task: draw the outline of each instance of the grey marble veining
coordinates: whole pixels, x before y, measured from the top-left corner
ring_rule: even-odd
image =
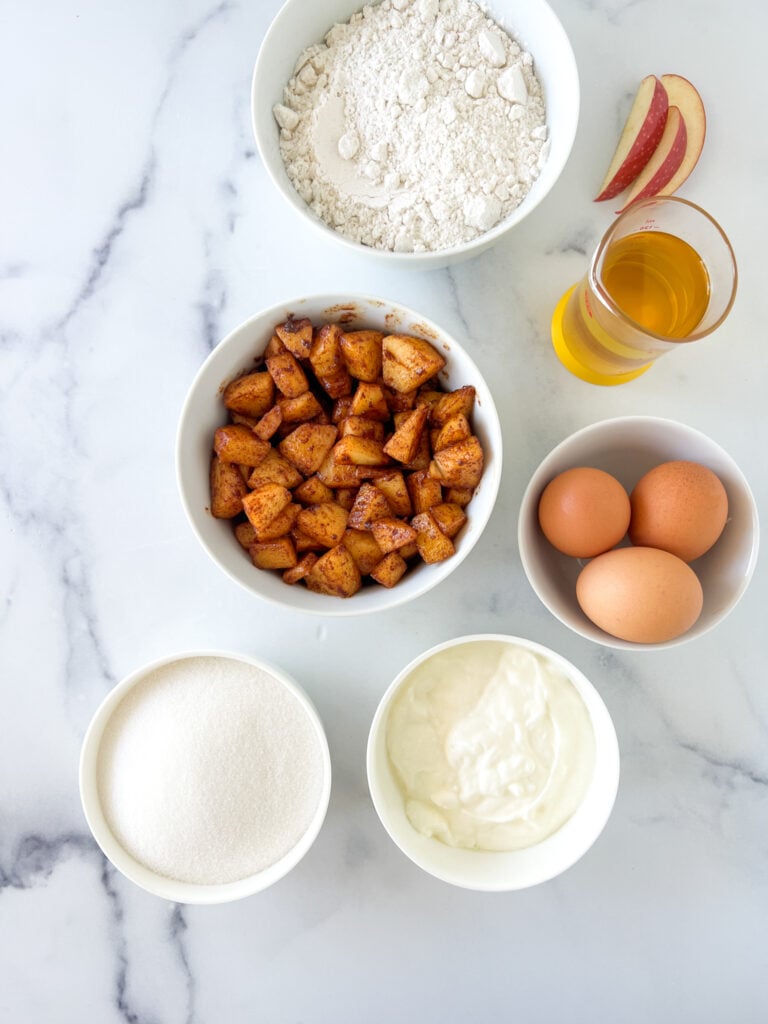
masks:
[[[709,0],[551,0],[574,45],[581,78],[581,123],[570,162],[551,196],[503,244],[470,262],[442,271],[408,274],[349,256],[305,229],[273,191],[250,136],[249,94],[252,63],[279,2],[79,3],[36,0],[7,6],[0,39],[0,76],[4,153],[0,166],[0,444],[0,1021],[175,1024],[521,1020],[527,1023],[755,1024],[764,1020],[768,991],[768,688],[765,684],[767,589],[762,565],[737,609],[719,628],[692,644],[651,655],[605,650],[564,630],[537,601],[522,572],[516,541],[518,503],[532,470],[553,445],[578,427],[618,414],[652,413],[685,421],[714,437],[744,469],[762,512],[768,501],[765,328],[768,300],[762,281],[764,198],[768,177],[763,46],[768,16],[758,0],[725,8]],[[178,413],[196,369],[221,337],[262,307],[305,293],[344,290],[390,296],[436,319],[466,345],[493,387],[506,439],[503,478],[495,515],[473,553],[439,590],[375,620],[312,620],[250,599],[208,562],[186,523],[176,492],[173,453]],[[382,691],[403,665],[428,645],[472,631],[528,636],[559,651],[596,683],[617,725],[623,774],[614,814],[595,848],[560,879],[526,892],[490,896],[453,889],[421,873],[389,842],[369,802],[364,767],[368,725]],[[310,853],[288,877],[256,898],[220,907],[181,907],[149,896],[128,883],[105,859],[88,833],[76,792],[79,745],[96,705],[117,681],[140,664],[175,650],[210,647],[251,651],[282,664],[309,691],[327,727],[335,782],[326,824]],[[701,162],[680,193],[712,211],[730,235],[742,271],[738,300],[726,324],[708,342],[668,357],[631,387],[597,390],[560,369],[548,344],[549,315],[558,297],[579,275],[613,212],[591,202],[637,82],[647,73],[683,73],[699,86],[707,107],[708,135]]]

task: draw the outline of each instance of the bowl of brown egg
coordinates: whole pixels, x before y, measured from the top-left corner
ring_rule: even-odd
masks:
[[[586,638],[607,646],[625,649],[660,649],[687,642],[711,630],[731,612],[746,590],[756,565],[759,542],[759,523],[755,501],[745,477],[731,456],[716,442],[691,426],[658,417],[631,416],[598,422],[567,437],[547,455],[533,474],[522,499],[518,527],[518,542],[525,574],[541,601],[565,625]]]

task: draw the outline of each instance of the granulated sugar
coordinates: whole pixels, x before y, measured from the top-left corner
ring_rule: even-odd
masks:
[[[138,861],[163,876],[194,884],[220,884],[240,880],[271,866],[292,849],[308,829],[321,799],[324,766],[322,746],[313,723],[297,698],[271,675],[238,660],[216,657],[195,657],[171,663],[152,672],[131,690],[110,718],[100,745],[97,768],[99,796],[107,822],[121,845]]]
[[[493,227],[519,205],[538,176],[549,151],[543,96],[531,56],[472,0],[385,0],[363,8],[345,24],[332,27],[324,41],[303,52],[274,114],[280,128],[280,146],[287,173],[297,191],[321,219],[347,237],[368,246],[397,251],[435,251],[469,241]]]

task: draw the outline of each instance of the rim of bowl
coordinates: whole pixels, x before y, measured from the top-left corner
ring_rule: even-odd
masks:
[[[756,567],[759,552],[760,528],[756,501],[745,475],[733,458],[720,444],[699,429],[671,418],[648,415],[631,415],[600,420],[579,429],[561,440],[539,463],[533,472],[521,499],[517,530],[518,548],[525,575],[536,596],[554,617],[573,632],[599,645],[627,651],[652,651],[665,650],[688,643],[708,633],[722,623],[731,613],[740,601],[748,588]],[[534,512],[534,502],[542,486],[540,479],[546,467],[574,442],[591,434],[607,430],[618,425],[639,426],[648,424],[676,429],[696,438],[715,450],[728,465],[733,476],[738,480],[749,505],[752,537],[749,559],[738,590],[727,606],[707,624],[696,623],[680,636],[664,642],[643,644],[614,637],[594,625],[584,616],[584,622],[567,621],[553,606],[537,585],[525,537],[525,523]]]
[[[620,754],[616,729],[609,711],[599,691],[583,672],[561,654],[535,641],[514,635],[489,633],[464,635],[440,643],[414,657],[398,674],[388,687],[378,704],[371,723],[366,750],[366,770],[370,795],[380,823],[395,846],[418,867],[439,880],[465,889],[490,892],[517,891],[543,883],[561,875],[585,855],[601,835],[611,815],[617,795],[620,778]],[[401,844],[390,829],[389,822],[399,814],[390,814],[379,784],[379,774],[375,764],[377,745],[386,740],[386,727],[389,708],[396,694],[415,668],[439,653],[452,647],[479,642],[498,642],[520,646],[544,657],[559,667],[574,686],[587,707],[596,737],[596,766],[590,789],[598,783],[598,758],[601,770],[600,781],[604,783],[610,772],[610,782],[599,803],[588,836],[581,838],[555,868],[531,872],[529,878],[521,883],[479,885],[458,873],[431,867],[411,849]],[[461,851],[493,859],[529,853],[555,839],[579,813],[579,809],[557,830],[539,843],[514,851]],[[415,841],[429,850],[427,843],[442,843],[438,840],[421,835],[409,822]],[[582,802],[582,807],[589,794],[589,789]]]
[[[538,207],[555,186],[567,164],[573,149],[577,132],[580,110],[580,86],[577,63],[571,42],[560,19],[547,0],[537,0],[539,7],[550,23],[549,32],[552,37],[557,37],[563,51],[560,64],[561,72],[567,74],[572,84],[569,95],[574,107],[565,135],[560,166],[549,183],[535,194],[528,204],[533,187],[521,204],[499,223],[473,240],[445,249],[403,253],[366,246],[343,235],[321,220],[301,198],[290,182],[286,185],[274,171],[263,141],[257,118],[258,86],[264,58],[273,45],[273,39],[292,10],[306,0],[286,0],[270,23],[258,52],[251,79],[251,121],[252,131],[263,166],[276,189],[298,215],[324,238],[333,238],[355,256],[363,253],[390,263],[430,264],[436,268],[441,260],[453,262],[476,255],[491,246]],[[359,8],[376,0],[360,0]],[[505,29],[509,34],[514,35],[514,30]]]
[[[177,487],[187,519],[202,548],[217,567],[249,593],[274,605],[307,614],[346,617],[387,611],[421,597],[451,575],[468,556],[482,535],[494,510],[500,486],[503,461],[503,437],[497,408],[490,387],[466,348],[451,334],[430,318],[399,302],[364,293],[346,292],[342,293],[317,293],[287,300],[257,312],[228,332],[216,345],[197,370],[183,402],[176,435],[175,460]],[[443,562],[416,567],[423,577],[416,586],[410,573],[406,587],[381,588],[381,600],[370,606],[355,602],[356,594],[346,600],[326,595],[313,595],[333,605],[327,609],[319,599],[317,607],[304,607],[291,601],[292,587],[284,585],[285,597],[265,592],[239,578],[215,556],[197,523],[186,485],[187,474],[182,471],[182,456],[191,405],[212,364],[221,358],[220,351],[257,321],[268,317],[285,318],[287,310],[297,310],[300,305],[312,303],[333,306],[360,303],[392,308],[403,316],[426,328],[425,334],[432,334],[448,352],[458,350],[474,379],[468,382],[484,391],[482,405],[483,426],[489,437],[490,460],[488,451],[481,484],[486,512],[475,533],[462,538],[454,554]]]
[[[235,901],[265,890],[289,873],[303,858],[315,841],[324,823],[330,799],[332,770],[327,736],[320,716],[306,692],[295,679],[278,666],[261,658],[229,650],[203,649],[178,652],[160,657],[137,668],[115,685],[102,700],[92,716],[81,745],[78,774],[79,790],[82,809],[92,835],[103,854],[122,875],[140,888],[158,897],[190,905],[210,905]],[[320,747],[323,765],[323,783],[317,807],[309,826],[297,843],[279,860],[256,874],[229,883],[203,884],[184,882],[158,874],[133,857],[120,843],[108,825],[99,800],[96,769],[100,745],[106,726],[128,692],[151,673],[167,665],[201,657],[238,661],[263,670],[277,680],[298,700],[314,727]]]

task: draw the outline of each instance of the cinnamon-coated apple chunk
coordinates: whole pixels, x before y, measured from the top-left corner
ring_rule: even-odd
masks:
[[[452,556],[455,550],[453,543],[440,529],[430,512],[426,511],[414,517],[411,521],[411,526],[416,532],[416,542],[419,553],[425,563],[430,564],[441,561]]]
[[[334,450],[332,448],[317,471],[318,478],[329,487],[335,490],[342,488],[356,488],[359,484],[358,471],[359,467],[350,463],[339,463],[336,459]]]
[[[246,426],[231,424],[216,429],[214,436],[214,451],[221,461],[249,467],[255,467],[266,457],[271,450],[269,443],[261,440]]]
[[[360,330],[341,334],[341,343],[342,351],[347,368],[352,377],[367,382],[375,382],[381,373],[383,332],[372,330]]]
[[[394,334],[384,337],[382,344],[382,375],[385,384],[398,392],[407,393],[422,385],[434,377],[445,364],[445,358],[428,342],[423,339],[406,335]]]
[[[384,494],[372,484],[365,483],[361,486],[349,515],[348,524],[350,528],[359,529],[369,529],[376,520],[392,516],[392,511]]]
[[[258,542],[274,540],[288,535],[291,531],[301,510],[301,506],[292,502],[287,505],[263,527],[254,530]]]
[[[371,527],[371,531],[382,552],[387,553],[399,549],[416,540],[416,530],[406,522],[395,517],[386,517],[381,519],[374,521]]]
[[[334,497],[334,491],[324,483],[315,475],[305,479],[305,480],[293,490],[294,499],[304,505],[319,504],[325,502],[332,501]]]
[[[210,471],[211,513],[215,518],[233,518],[242,512],[242,500],[248,492],[248,487],[237,465],[221,461],[215,454],[212,459]]]
[[[361,577],[357,565],[344,544],[339,544],[329,550],[316,561],[305,578],[306,585],[312,591],[345,598],[350,597],[360,589]]]
[[[352,509],[359,490],[359,485],[352,487],[339,487],[333,490],[333,500],[348,512]]]
[[[386,588],[390,588],[395,586],[407,569],[407,564],[400,554],[393,550],[383,558],[374,568],[371,572],[371,578]]]
[[[287,488],[275,483],[267,483],[253,490],[242,499],[243,510],[258,536],[260,530],[264,529],[291,501],[291,493]]]
[[[296,563],[293,567],[288,569],[283,573],[282,578],[285,583],[292,585],[305,578],[311,570],[319,557],[313,552],[306,552]]]
[[[283,420],[283,413],[280,405],[274,405],[255,423],[252,429],[258,438],[265,441],[270,440],[280,427]]]
[[[405,478],[402,471],[398,470],[388,471],[376,478],[375,484],[377,488],[383,492],[394,515],[398,517],[409,517],[413,512],[412,505]]]
[[[353,396],[349,414],[353,416],[387,422],[391,416],[384,389],[379,383],[360,382]]]
[[[361,575],[368,575],[384,556],[371,531],[347,528],[343,537],[343,543],[353,558]]]
[[[302,481],[302,476],[294,466],[275,449],[271,448],[265,457],[253,470],[250,474],[247,481],[249,487],[253,490],[266,483],[277,483],[289,489],[298,485]]]
[[[438,429],[433,445],[433,451],[438,451],[459,441],[465,440],[471,436],[471,428],[468,420],[463,413],[459,413],[446,420],[443,426]]]
[[[367,438],[383,443],[385,439],[385,427],[383,422],[369,419],[365,417],[350,415],[339,422],[338,427],[340,437],[350,435]]]
[[[295,398],[308,391],[308,382],[305,374],[297,359],[285,348],[284,350],[267,358],[266,362],[269,373],[281,394],[288,398]]]
[[[339,324],[325,324],[315,333],[309,355],[309,360],[317,380],[329,396],[334,399],[351,394],[352,389],[352,381],[344,359],[341,342],[343,332]]]
[[[317,399],[308,389],[302,394],[292,398],[285,397],[278,399],[277,407],[281,414],[281,422],[290,423],[306,422],[313,419],[321,413],[322,409]]]
[[[277,539],[261,542],[257,542],[249,550],[254,566],[261,569],[289,569],[295,566],[297,561],[296,553],[290,537],[285,536]]]
[[[306,477],[316,473],[333,446],[337,436],[337,428],[332,425],[306,423],[299,426],[280,442],[279,447],[280,453]]]
[[[430,422],[436,426],[443,426],[449,419],[458,414],[462,414],[469,420],[474,406],[476,391],[475,386],[467,385],[442,395],[438,395],[437,399],[431,407],[430,416]]]
[[[306,507],[300,511],[297,518],[297,526],[302,532],[327,548],[332,547],[341,542],[347,526],[348,512],[336,502],[332,501]]]
[[[287,349],[298,359],[304,359],[309,356],[313,335],[313,325],[308,318],[291,319],[275,327],[275,332]]]
[[[467,521],[467,515],[459,505],[451,503],[441,503],[430,508],[430,511],[438,526],[445,535],[452,539],[459,533]]]
[[[223,394],[224,404],[230,411],[259,418],[268,410],[273,402],[275,386],[272,376],[267,371],[260,371],[241,376],[228,384]]]
[[[469,487],[476,487],[480,480],[484,466],[484,454],[478,438],[472,435],[470,438],[457,442],[435,452],[430,468],[429,474],[446,486]]]
[[[247,550],[249,548],[258,541],[255,530],[249,521],[238,522],[234,530],[236,539],[241,546]]]
[[[335,444],[333,450],[336,461],[340,464],[351,464],[365,466],[385,466],[390,460],[385,452],[382,443],[371,438],[357,436],[349,434],[343,437]]]
[[[428,469],[411,473],[407,479],[407,486],[414,514],[418,514],[443,501],[442,492],[442,486],[438,478],[430,476]]]
[[[392,436],[383,447],[383,451],[388,455],[404,464],[410,463],[417,453],[422,435],[428,416],[428,408],[422,407],[403,414],[403,419]]]

